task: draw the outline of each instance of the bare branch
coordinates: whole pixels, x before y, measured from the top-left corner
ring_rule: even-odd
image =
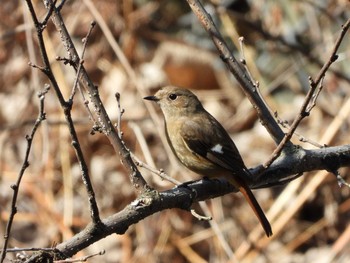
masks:
[[[125,146],[119,137],[107,113],[100,98],[99,93],[97,88],[89,77],[83,65],[82,64],[79,76],[82,82],[82,83],[88,92],[94,108],[102,132],[106,135],[113,147],[116,153],[119,153],[123,161],[122,161],[129,173],[129,177],[132,183],[139,192],[148,191],[150,188],[133,162],[129,150]],[[52,16],[52,20],[58,32],[60,33],[62,41],[67,53],[74,64],[74,68],[77,70],[79,63],[79,56],[77,52],[65,25],[59,10],[55,8]],[[48,0],[46,1],[50,2],[52,1]]]
[[[46,85],[43,90],[38,93],[38,95],[40,102],[39,111],[38,116],[33,126],[31,133],[28,135],[26,135],[27,145],[26,151],[22,166],[18,176],[15,184],[11,185],[11,187],[13,190],[13,195],[11,205],[11,212],[7,223],[5,232],[4,237],[4,242],[0,258],[0,262],[3,262],[5,258],[11,230],[14,218],[17,211],[17,200],[19,192],[19,188],[23,177],[26,170],[30,165],[28,161],[32,146],[32,143],[37,130],[42,122],[46,119],[46,116],[44,108],[44,102],[46,93],[49,91],[50,86]]]
[[[63,258],[71,257],[79,251],[99,240],[111,234],[123,234],[130,226],[151,215],[166,209],[177,208],[188,211],[194,203],[238,191],[224,180],[212,180],[204,179],[189,183],[184,187],[179,186],[172,189],[161,192],[151,191],[142,195],[126,207],[121,211],[102,220],[100,226],[89,225],[82,231],[70,239],[63,242],[56,246],[57,252],[56,256]],[[257,176],[258,167],[251,170],[254,178],[250,178],[249,186],[256,189],[270,186],[271,182],[276,185],[278,180],[280,185],[286,184],[286,178],[308,171],[326,169],[331,165],[337,167],[350,166],[350,145],[333,147],[314,150],[303,151],[302,155],[297,150],[294,154],[279,157],[274,163],[261,174]],[[40,255],[34,255],[26,262],[34,262]]]
[[[70,96],[69,101],[73,101],[74,96],[76,92],[76,88],[78,87],[79,83],[79,77],[81,68],[84,62],[84,57],[88,42],[89,38],[91,35],[92,31],[96,24],[97,23],[93,22],[90,24],[90,28],[86,36],[82,41],[83,41],[83,48],[82,53],[80,57],[80,60],[79,65],[77,71],[76,77],[74,81],[73,88]],[[84,99],[84,95],[82,91],[81,92],[81,93]],[[89,113],[92,113],[89,111],[88,109]],[[88,106],[87,108],[89,109]],[[85,105],[87,105],[86,103]]]
[[[249,73],[244,68],[240,62],[236,59],[228,47],[222,36],[216,27],[210,16],[199,1],[195,0],[187,0],[192,10],[212,38],[215,45],[219,52],[220,56],[241,86],[242,90],[253,105],[256,110],[261,121],[277,145],[283,139],[284,133],[279,126],[264,101],[260,96],[254,83],[249,77]],[[288,147],[292,145],[291,143],[287,143]]]
[[[64,113],[68,127],[72,140],[72,144],[81,167],[82,175],[82,179],[87,189],[89,203],[90,207],[91,217],[94,223],[99,223],[100,221],[99,212],[90,178],[89,177],[88,168],[84,156],[83,152],[81,149],[78,137],[74,126],[74,122],[71,115],[71,112],[73,104],[73,95],[71,97],[68,101],[65,100],[51,68],[46,49],[41,28],[47,24],[39,23],[34,9],[31,1],[27,0],[27,4],[30,11],[37,30],[37,36],[39,40],[39,45],[42,58],[44,64],[43,71],[50,80]],[[45,5],[48,9],[49,14],[53,15],[56,8],[53,2],[49,1]],[[83,67],[81,62],[77,68]],[[48,18],[43,21],[48,21]],[[74,86],[72,94],[74,93]]]
[[[297,116],[293,122],[288,132],[278,146],[274,151],[268,161],[264,163],[263,167],[268,167],[281,153],[285,146],[290,140],[300,123],[305,117],[309,116],[312,109],[316,102],[316,100],[322,88],[322,81],[327,71],[330,67],[336,60],[338,56],[336,54],[341,43],[346,33],[350,26],[350,19],[349,19],[342,28],[341,32],[330,54],[329,58],[320,71],[314,82],[309,76],[310,87],[308,92],[304,100],[302,107],[301,107]],[[319,89],[316,88],[320,85]]]

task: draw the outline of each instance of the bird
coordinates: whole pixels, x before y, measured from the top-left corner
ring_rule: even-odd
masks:
[[[247,177],[251,175],[244,162],[235,144],[227,132],[219,122],[208,112],[204,108],[202,104],[195,94],[187,89],[174,86],[165,86],[157,91],[153,96],[147,96],[143,99],[155,102],[159,105],[164,117],[166,137],[172,151],[177,158],[185,167],[206,178],[224,178],[242,193],[257,217],[265,232],[268,237],[273,234],[271,226],[262,209],[253,194],[247,183]]]

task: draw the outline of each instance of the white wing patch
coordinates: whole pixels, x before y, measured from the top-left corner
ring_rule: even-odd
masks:
[[[221,154],[225,153],[223,151],[223,146],[220,144],[216,144],[215,146],[211,148],[211,151]]]

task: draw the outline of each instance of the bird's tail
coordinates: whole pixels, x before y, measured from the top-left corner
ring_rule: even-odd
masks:
[[[244,181],[244,180],[240,178],[237,176],[229,178],[228,178],[230,183],[237,187],[238,189],[243,195],[247,201],[257,217],[261,224],[267,236],[268,237],[273,235],[271,226],[262,209],[248,186]]]

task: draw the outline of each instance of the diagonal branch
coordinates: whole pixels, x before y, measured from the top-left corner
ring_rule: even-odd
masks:
[[[329,57],[329,58],[323,66],[314,81],[310,76],[309,79],[310,87],[308,92],[301,107],[297,116],[293,122],[288,132],[284,137],[272,154],[271,158],[266,162],[263,165],[264,168],[268,167],[281,153],[283,149],[285,144],[289,141],[302,120],[309,115],[311,111],[315,104],[317,98],[322,87],[322,81],[326,73],[330,67],[338,58],[337,53],[340,46],[350,26],[350,19],[348,19],[346,23],[342,26],[341,34],[338,37]],[[319,87],[319,89],[316,88]]]
[[[199,1],[195,0],[187,0],[193,12],[197,17],[211,37],[223,61],[241,86],[242,90],[253,105],[256,110],[261,121],[277,145],[282,140],[285,135],[268,108],[262,97],[260,96],[256,86],[251,80],[248,73],[240,62],[235,58],[210,16]],[[288,142],[287,146],[291,146],[292,144]]]
[[[86,89],[93,104],[94,110],[97,116],[101,130],[107,137],[112,145],[116,153],[120,154],[123,163],[128,171],[130,180],[136,189],[141,193],[151,189],[149,187],[131,158],[129,150],[125,146],[119,137],[106,111],[100,98],[98,89],[89,77],[83,65],[81,65],[79,76],[79,78]],[[65,25],[59,9],[55,7],[51,19],[60,35],[64,46],[69,57],[73,64],[75,70],[78,69],[80,59],[67,29]],[[50,8],[51,0],[44,0],[46,8]]]
[[[87,189],[89,200],[90,209],[92,221],[96,224],[100,222],[99,212],[95,197],[95,195],[89,176],[87,163],[86,163],[83,152],[80,146],[79,140],[75,129],[74,122],[71,115],[71,111],[73,106],[73,101],[71,98],[67,101],[65,100],[51,68],[44,41],[43,34],[43,29],[46,28],[46,24],[41,23],[39,21],[31,1],[27,0],[27,4],[36,28],[37,35],[39,44],[39,48],[44,66],[40,68],[43,73],[48,77],[52,85],[58,99],[63,110],[66,121],[72,140],[72,145],[75,151],[76,155],[81,167],[83,181]],[[45,23],[48,21],[48,17],[53,14],[55,8],[54,3],[47,6],[48,12],[44,20]],[[73,86],[73,90],[75,89]]]
[[[30,165],[28,160],[31,150],[33,140],[37,130],[42,122],[46,119],[46,114],[44,108],[44,104],[45,96],[48,91],[50,87],[48,85],[44,87],[43,91],[39,92],[38,96],[40,101],[39,112],[38,116],[33,126],[32,130],[30,134],[26,136],[27,146],[25,155],[23,163],[15,184],[11,185],[11,187],[13,190],[13,195],[11,205],[11,212],[7,223],[5,232],[4,237],[4,242],[0,258],[0,262],[3,262],[5,258],[9,239],[13,221],[16,213],[17,213],[17,200],[19,192],[19,189],[24,173],[29,166]]]

